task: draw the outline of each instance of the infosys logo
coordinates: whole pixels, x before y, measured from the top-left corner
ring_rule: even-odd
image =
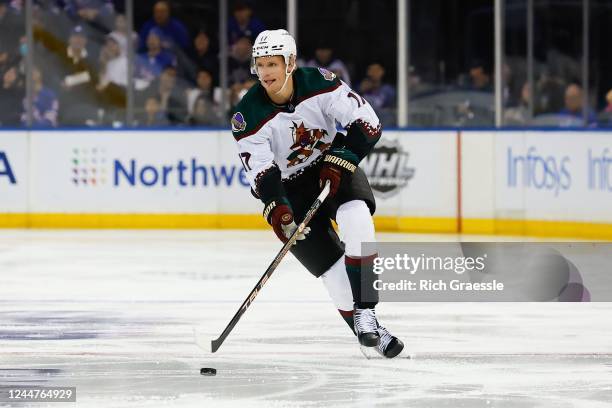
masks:
[[[0,181],[4,180],[8,180],[8,184],[17,185],[17,180],[14,173],[7,155],[4,151],[0,151]]]
[[[570,160],[569,156],[563,156],[545,155],[538,152],[535,146],[528,146],[526,154],[518,154],[509,147],[507,150],[507,183],[508,187],[519,187],[530,188],[538,190],[545,190],[553,192],[555,196],[559,195],[560,191],[568,190],[573,182],[569,168]]]
[[[92,187],[108,184],[114,187],[144,187],[148,188],[172,186],[182,188],[195,188],[211,186],[230,186],[236,184],[246,187],[250,186],[244,169],[238,165],[208,165],[200,162],[197,158],[179,159],[163,163],[156,163],[146,162],[136,158],[125,159],[111,158],[104,148],[94,148],[90,149],[73,149],[73,180],[74,185]]]
[[[398,141],[389,141],[384,139],[379,141],[371,153],[364,159],[360,165],[368,177],[370,184],[375,195],[382,198],[389,198],[399,193],[415,175],[415,168],[408,165],[409,153],[403,150]]]

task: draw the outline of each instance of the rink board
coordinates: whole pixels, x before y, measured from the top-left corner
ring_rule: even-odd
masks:
[[[28,136],[27,132],[10,131],[0,132],[0,226],[17,227],[24,225],[27,221],[28,201],[29,172],[28,149]]]
[[[361,165],[370,180],[377,199],[376,223],[379,230],[398,231],[493,233],[612,238],[612,136],[609,132],[459,131],[398,131],[386,131],[374,151]],[[63,130],[0,133],[0,226],[112,228],[262,228],[266,225],[261,216],[261,203],[253,198],[231,134],[226,131],[183,130],[179,131]]]
[[[222,138],[217,132],[181,132],[177,133],[155,132],[98,132],[94,133],[68,132],[64,134],[39,132],[32,135],[32,190],[30,208],[33,213],[136,214],[186,214],[255,213],[260,209],[255,200],[247,200],[249,188],[243,169],[236,155],[232,138]]]
[[[612,238],[612,139],[610,132],[573,132],[569,131],[555,132],[516,131],[494,132],[474,132],[461,133],[462,161],[462,224],[464,232],[519,234],[551,236],[573,236],[595,238]]]

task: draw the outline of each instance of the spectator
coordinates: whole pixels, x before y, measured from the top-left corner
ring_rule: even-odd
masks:
[[[519,105],[521,101],[521,96],[522,88],[517,89],[517,85],[518,79],[513,69],[510,64],[504,62],[502,66],[502,80],[503,86],[502,90],[503,96],[503,106],[507,107]]]
[[[113,23],[115,11],[114,5],[111,0],[64,0],[66,14],[74,20],[79,20],[94,28],[99,32],[103,33],[107,33],[111,30]]]
[[[531,119],[529,109],[529,102],[531,98],[531,94],[529,84],[528,82],[525,82],[522,87],[519,101],[518,105],[509,108],[504,111],[504,125],[513,126],[522,126],[527,124]]]
[[[138,55],[136,70],[137,71],[136,76],[148,83],[150,83],[159,77],[162,71],[168,67],[176,67],[176,57],[169,51],[162,48],[161,41],[162,32],[157,29],[153,29],[148,32],[147,43],[147,51]]]
[[[50,127],[57,127],[59,104],[58,99],[54,91],[44,86],[41,72],[38,68],[34,67],[32,71],[33,91],[33,103],[32,126]],[[24,108],[24,112],[22,116],[22,123],[27,125],[27,102],[24,98],[23,102]]]
[[[307,62],[306,66],[324,68],[335,73],[338,77],[348,85],[351,87],[350,76],[345,64],[341,60],[334,57],[334,52],[332,47],[326,43],[321,43],[315,50],[315,58]]]
[[[127,101],[128,67],[128,62],[127,57],[124,52],[119,43],[121,37],[116,33],[112,33],[107,36],[106,42],[101,51],[99,59],[100,63],[100,78],[97,88],[99,96],[98,102],[104,105],[104,116],[103,120],[107,124],[117,125],[125,122],[125,117]]]
[[[140,43],[139,50],[144,51],[147,45],[149,34],[154,29],[158,30],[163,48],[176,52],[180,49],[187,51],[189,46],[189,37],[187,29],[183,23],[177,19],[171,16],[170,2],[165,0],[160,0],[155,3],[153,9],[153,18],[144,24],[140,32]]]
[[[95,64],[91,61],[87,48],[87,38],[81,25],[74,27],[70,35],[68,45],[62,60],[60,76],[60,85],[61,89],[59,98],[62,109],[60,113],[60,123],[67,125],[79,125],[88,124],[97,118],[96,86],[97,82],[97,71],[93,68]]]
[[[394,124],[394,113],[393,109],[396,101],[396,89],[391,85],[383,82],[385,70],[381,63],[373,63],[368,66],[366,77],[362,82],[360,88],[360,93],[371,105],[380,118],[383,123],[387,125]]]
[[[146,99],[144,107],[144,111],[139,122],[140,125],[149,127],[154,126],[165,126],[169,125],[166,113],[161,106],[160,102],[158,98],[154,96],[150,96]]]
[[[253,16],[253,11],[249,3],[245,1],[236,1],[233,8],[233,15],[229,18],[228,25],[228,37],[229,45],[233,45],[239,40],[244,37],[248,37],[253,42],[259,33],[265,30],[265,27],[261,20]]]
[[[124,55],[127,55],[128,49],[128,29],[127,20],[124,14],[117,14],[115,20],[114,29],[111,33],[118,42],[120,46],[121,50]],[[135,49],[138,45],[138,35],[136,32],[132,32],[132,36],[133,46]]]
[[[479,59],[474,59],[471,63],[469,69],[469,81],[467,87],[473,90],[480,91],[489,92],[493,92],[493,86],[490,73],[490,69],[485,62]]]
[[[536,115],[547,113],[555,113],[563,109],[564,103],[565,83],[562,79],[547,72],[543,72],[538,79],[536,87],[536,91],[533,96],[534,97],[535,111]]]
[[[603,111],[609,114],[612,114],[612,89],[608,91],[608,92],[606,95],[606,99],[607,105]]]
[[[411,97],[431,90],[432,85],[426,82],[420,72],[413,66],[409,66],[407,72],[408,70],[408,82],[409,92]]]
[[[220,117],[216,111],[215,107],[208,98],[203,95],[199,95],[195,100],[192,114],[188,117],[188,123],[192,126],[210,126],[219,125],[221,121]]]
[[[66,56],[72,63],[77,64],[84,61],[89,62],[89,55],[88,51],[87,46],[88,41],[83,28],[81,25],[76,25],[72,30],[68,42],[68,46],[66,50]]]
[[[177,84],[177,72],[175,67],[167,67],[161,74],[159,78],[156,82],[152,83],[148,90],[147,94],[155,96],[159,102],[162,111],[164,111],[168,122],[174,125],[179,124],[185,124],[187,115],[185,92],[180,90]]]
[[[25,28],[23,18],[10,8],[8,0],[0,0],[0,74],[4,74],[15,62],[19,55],[19,38],[24,34]]]
[[[612,126],[612,88],[606,95],[606,99],[607,105],[600,113],[598,118],[599,124],[608,127]]]
[[[193,111],[195,101],[200,97],[206,98],[208,102],[213,103],[213,81],[212,76],[210,72],[204,69],[199,69],[196,82],[197,86],[187,91],[187,104],[190,115]]]
[[[251,62],[251,57],[252,43],[249,37],[241,37],[232,47],[232,51],[228,63],[228,81],[230,86],[237,84],[241,84],[251,78],[250,66]]]
[[[106,42],[99,56],[100,66],[100,80],[98,86],[98,90],[103,90],[111,83],[125,87],[127,86],[128,68],[128,61],[124,49],[120,46],[121,38],[117,33],[112,33],[107,36]]]
[[[192,67],[191,71],[189,75],[192,80],[197,80],[196,76],[199,70],[203,69],[209,72],[212,76],[213,82],[217,83],[219,71],[218,58],[210,49],[210,36],[204,31],[199,31],[194,38],[194,47],[190,57],[191,61],[188,61]]]
[[[25,94],[23,77],[22,79],[19,74],[16,66],[12,66],[5,71],[2,76],[2,81],[0,89],[0,126],[15,126],[20,124],[21,118],[21,112],[15,108],[16,101],[20,101],[23,100]]]
[[[565,116],[569,119],[583,119],[583,91],[581,86],[576,83],[571,83],[566,87],[564,100],[565,106],[559,113],[562,117]],[[596,115],[591,109],[587,107],[587,125],[592,126],[596,124]],[[565,121],[561,117],[561,126],[565,126]]]

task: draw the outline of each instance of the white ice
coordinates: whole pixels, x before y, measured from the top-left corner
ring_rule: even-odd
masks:
[[[354,339],[327,296],[321,282],[311,277],[292,256],[287,257],[217,353],[211,354],[198,347],[197,342],[206,344],[220,333],[281,246],[268,231],[80,231],[0,230],[0,385],[77,386],[77,407],[155,407],[159,406],[232,407],[612,407],[612,303],[386,303],[378,306],[379,319],[406,343],[406,351],[395,360],[364,359]],[[379,234],[380,241],[495,240],[500,237],[473,237]],[[200,376],[199,367],[217,368],[217,377]],[[52,407],[75,405],[54,403]]]

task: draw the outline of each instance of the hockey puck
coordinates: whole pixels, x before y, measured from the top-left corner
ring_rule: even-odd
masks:
[[[214,368],[204,367],[200,369],[200,374],[203,375],[210,376],[214,376],[217,374],[217,370]]]

